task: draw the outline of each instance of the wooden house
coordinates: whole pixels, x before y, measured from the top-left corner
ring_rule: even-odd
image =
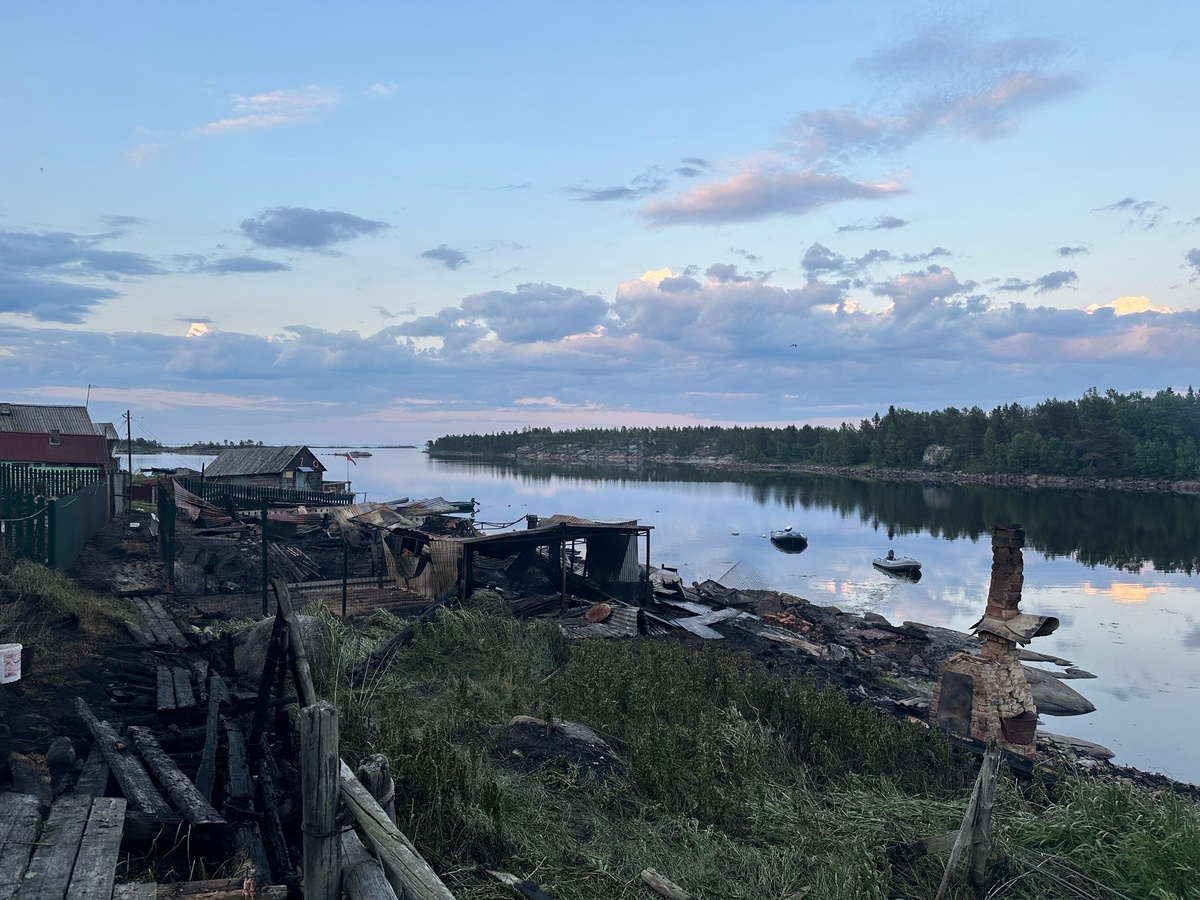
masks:
[[[203,477],[205,481],[302,491],[322,491],[325,467],[307,446],[251,446],[225,449],[204,468]]]
[[[82,469],[95,469],[98,475],[106,475],[117,469],[109,439],[116,434],[111,425],[93,423],[85,407],[71,406],[45,406],[9,403],[0,403],[0,462],[19,468],[37,468],[53,470]]]

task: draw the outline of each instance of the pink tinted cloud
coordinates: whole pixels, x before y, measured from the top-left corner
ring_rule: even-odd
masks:
[[[697,185],[676,198],[651,201],[643,208],[642,215],[654,224],[715,224],[759,219],[769,215],[800,215],[830,204],[855,199],[882,199],[905,193],[907,189],[897,181],[858,181],[843,175],[810,168],[795,170],[771,162],[751,161],[739,172],[722,181]]]

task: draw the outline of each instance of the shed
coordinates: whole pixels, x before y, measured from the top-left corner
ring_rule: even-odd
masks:
[[[569,592],[593,600],[614,599],[637,605],[647,602],[652,594],[649,579],[651,526],[638,525],[636,521],[601,522],[557,514],[545,520],[531,519],[526,530],[463,539],[461,594],[468,597],[475,588],[475,562],[477,557],[496,559],[514,558],[509,568],[531,565],[544,567],[563,595]],[[645,567],[638,560],[639,541],[645,540]]]
[[[204,470],[204,479],[208,481],[303,491],[321,491],[326,468],[308,447],[300,445],[288,446],[259,446],[230,448],[222,451]]]

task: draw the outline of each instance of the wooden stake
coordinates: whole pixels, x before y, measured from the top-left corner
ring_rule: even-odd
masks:
[[[303,863],[305,900],[341,900],[341,864],[337,817],[339,802],[339,788],[338,721],[336,708],[327,702],[322,701],[301,709],[301,769],[303,816]]]

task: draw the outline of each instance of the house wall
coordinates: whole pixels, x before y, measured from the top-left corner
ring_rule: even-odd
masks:
[[[10,432],[0,432],[0,462],[39,463],[63,466],[99,466],[107,471],[111,463],[107,448],[107,442],[103,435],[88,435],[60,434],[57,445],[50,443],[50,436],[46,433]]]

